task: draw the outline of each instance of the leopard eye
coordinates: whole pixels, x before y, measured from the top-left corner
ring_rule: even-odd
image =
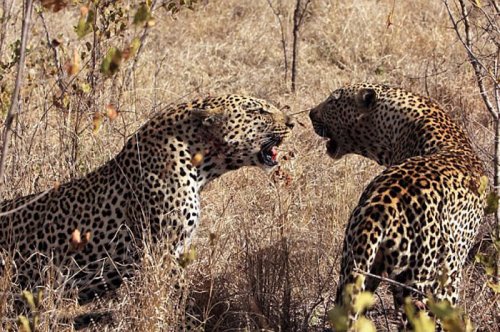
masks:
[[[259,108],[258,110],[260,114],[264,115],[268,115],[272,113],[270,112],[269,111],[264,109],[265,108]]]

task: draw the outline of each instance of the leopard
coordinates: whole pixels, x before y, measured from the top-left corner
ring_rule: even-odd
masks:
[[[360,291],[375,292],[383,277],[406,287],[392,283],[390,288],[401,329],[410,328],[407,317],[401,310],[407,296],[419,310],[428,311],[428,293],[436,300],[446,301],[454,308],[457,304],[463,268],[484,214],[487,178],[483,163],[477,155],[467,134],[437,102],[404,89],[381,84],[359,83],[346,85],[334,91],[326,99],[310,110],[309,115],[315,133],[326,139],[326,154],[336,161],[348,154],[356,154],[372,160],[386,168],[368,184],[351,214],[344,235],[339,281],[335,303],[349,308],[347,301],[354,301]],[[352,328],[360,314],[352,309],[348,314],[348,323]],[[352,294],[347,294],[348,285],[356,285]],[[441,328],[440,321],[436,319],[437,328]]]
[[[282,110],[264,100],[243,95],[229,94],[195,99],[194,101],[165,107],[150,118],[131,136],[117,155],[100,167],[84,176],[39,193],[0,202],[0,249],[12,256],[16,284],[23,288],[39,286],[47,266],[53,266],[63,283],[76,293],[79,303],[85,304],[119,287],[125,278],[132,277],[140,266],[140,252],[149,238],[154,243],[161,240],[167,243],[165,250],[180,259],[190,245],[200,222],[200,193],[206,185],[223,174],[247,166],[255,166],[269,172],[278,164],[279,145],[290,136],[294,120]]]

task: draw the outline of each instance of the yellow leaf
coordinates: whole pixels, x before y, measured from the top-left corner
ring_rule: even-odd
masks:
[[[414,327],[414,332],[435,332],[435,323],[429,316],[426,312],[422,311],[419,311],[415,316],[412,322],[411,322]]]
[[[481,196],[486,190],[488,186],[488,183],[489,181],[487,176],[482,176],[480,179],[480,185],[478,191]]]
[[[375,303],[375,299],[372,293],[367,291],[366,291],[359,293],[355,298],[355,302],[353,306],[354,311],[357,313],[363,312],[365,310],[370,307]]]
[[[93,117],[92,124],[93,122],[93,128],[92,130],[93,134],[97,134],[101,127],[103,121],[103,117],[102,114],[98,113],[95,113]]]
[[[80,89],[83,90],[81,91],[87,94],[91,92],[91,88],[89,84],[85,83],[81,83],[80,85]]]
[[[196,260],[196,252],[195,248],[192,247],[189,249],[180,256],[179,261],[179,265],[183,267],[184,268]]]
[[[140,39],[136,37],[131,41],[130,46],[133,51],[133,54],[135,54],[138,50],[141,44],[141,43]]]
[[[31,329],[29,321],[27,317],[23,315],[19,315],[18,318],[17,323],[19,328],[19,332],[31,332]]]
[[[36,309],[35,301],[32,292],[25,290],[23,291],[22,292],[22,297],[29,306],[32,311],[35,311]]]
[[[500,283],[494,283],[490,281],[487,281],[487,283],[488,287],[489,287],[497,294],[499,294],[500,292]]]
[[[192,161],[193,166],[197,167],[201,165],[203,161],[203,154],[200,153],[196,153],[192,158],[191,163]]]
[[[38,306],[42,303],[43,297],[43,290],[40,289],[37,294],[37,298],[35,299],[36,301],[36,305]]]
[[[368,319],[365,317],[361,317],[355,322],[354,326],[354,330],[357,332],[376,332],[376,328],[373,322]]]

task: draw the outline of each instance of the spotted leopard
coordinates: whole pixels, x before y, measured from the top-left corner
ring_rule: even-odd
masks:
[[[343,303],[346,284],[353,283],[362,271],[388,277],[419,291],[411,293],[407,288],[393,287],[395,306],[400,309],[405,297],[410,295],[419,303],[426,303],[423,294],[431,293],[438,299],[449,301],[453,306],[457,303],[463,266],[483,216],[485,171],[466,134],[438,105],[428,99],[398,88],[372,84],[357,84],[337,89],[324,101],[310,111],[310,118],[317,134],[327,138],[327,153],[335,160],[352,153],[367,157],[388,168],[373,180],[364,191],[348,222],[344,240],[340,280],[337,293],[337,303]],[[375,291],[381,279],[367,277],[360,290]],[[356,313],[351,313],[351,325],[356,318]]]
[[[167,108],[148,121],[131,137],[117,156],[96,170],[81,178],[68,182],[41,194],[35,194],[0,203],[0,248],[8,252],[13,259],[16,281],[23,288],[39,285],[48,264],[54,266],[61,281],[77,290],[80,302],[85,303],[105,292],[117,288],[125,277],[132,275],[138,262],[139,252],[146,238],[167,240],[172,254],[178,257],[188,247],[199,224],[200,210],[200,192],[207,183],[225,173],[243,166],[258,166],[267,170],[277,165],[277,147],[290,134],[293,123],[290,117],[265,101],[256,98],[234,95],[210,97]]]

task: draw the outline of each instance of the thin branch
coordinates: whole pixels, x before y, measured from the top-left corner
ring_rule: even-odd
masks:
[[[307,8],[311,2],[313,0],[307,0],[302,10],[301,9],[301,13],[299,19],[299,26],[303,25],[302,24],[302,22],[306,12],[307,12]]]
[[[22,86],[23,73],[25,62],[26,44],[27,44],[29,28],[32,10],[32,0],[25,0],[24,5],[21,40],[20,53],[14,91],[13,91],[9,108],[5,122],[3,135],[3,142],[2,153],[0,161],[0,189],[2,188],[5,182],[4,176],[5,172],[5,166],[7,155],[12,124],[14,119],[18,113],[18,101],[21,84]]]
[[[284,80],[286,83],[288,76],[288,63],[287,46],[285,32],[284,25],[282,20],[280,11],[273,7],[271,0],[267,0],[269,6],[273,12],[277,19],[280,27],[281,39],[282,48],[283,52],[284,60],[285,71],[284,76]],[[280,9],[281,7],[281,0],[280,2]]]
[[[293,28],[292,51],[292,56],[291,79],[291,88],[292,92],[295,92],[296,84],[297,58],[298,44],[298,40],[299,24],[300,14],[301,0],[296,0],[296,3],[293,18]]]
[[[142,33],[142,34],[139,39],[140,39],[140,43],[133,62],[131,72],[135,72],[137,65],[139,60],[140,54],[143,50],[145,41],[148,35],[150,30],[150,25],[146,23]],[[153,0],[150,7],[150,13],[153,14],[156,4],[156,0]]]
[[[63,78],[63,72],[59,59],[58,52],[56,48],[56,46],[54,46],[50,37],[49,31],[43,13],[43,11],[40,11],[39,16],[41,19],[42,23],[45,33],[47,44],[52,50],[53,54],[54,62],[54,64],[57,69],[58,74],[56,80],[57,84],[62,92],[63,90],[64,92],[65,88]]]
[[[19,211],[31,204],[39,200],[44,197],[50,192],[54,189],[52,188],[50,188],[37,195],[32,199],[25,203],[11,210],[6,211],[4,212],[0,212],[0,218],[14,213]]]
[[[300,28],[302,24],[303,19],[308,6],[312,0],[306,0],[305,4],[306,5],[302,6],[302,0],[296,0],[296,2],[293,19],[293,28],[292,51],[292,57],[291,80],[291,88],[292,92],[295,92],[296,84],[297,69],[298,55],[298,44],[299,40],[298,37]]]
[[[462,12],[464,25],[465,41],[460,32],[458,24],[454,17],[450,7],[449,8],[448,0],[444,0],[444,3],[455,31],[459,40],[466,50],[471,64],[475,73],[477,84],[479,88],[481,96],[489,112],[495,120],[499,119],[499,109],[495,110],[495,109],[488,96],[483,80],[486,75],[483,74],[481,68],[487,73],[489,73],[486,67],[478,58],[474,53],[471,46],[472,42],[470,32],[470,25],[467,10],[463,0],[459,0]]]
[[[389,320],[388,322],[387,312],[387,308],[386,310],[385,305],[382,297],[376,292],[375,293],[375,294],[379,299],[381,303],[384,316],[385,322],[386,327],[387,331],[390,331]]]
[[[367,272],[361,270],[355,267],[354,271],[369,277],[375,278],[380,280],[391,284],[405,289],[423,296],[427,295],[423,292],[417,289],[389,278],[384,277]]]

